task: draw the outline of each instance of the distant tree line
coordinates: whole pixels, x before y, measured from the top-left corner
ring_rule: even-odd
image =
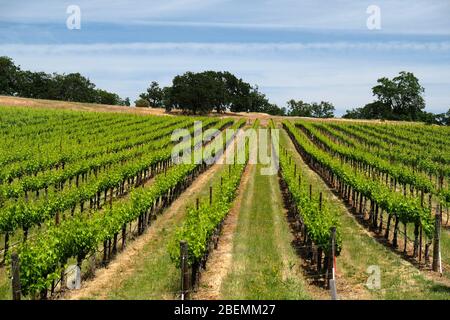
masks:
[[[3,55],[0,59],[0,95],[6,95],[30,98],[58,100],[78,102],[94,103],[129,106],[130,102],[129,97],[123,100],[116,94],[98,88],[87,78],[78,73],[62,74],[54,73],[50,74],[43,72],[36,72],[21,70],[20,66],[15,65],[12,59]]]
[[[287,107],[280,107],[270,102],[264,94],[260,92],[258,86],[253,86],[229,72],[206,71],[197,73],[189,72],[175,76],[171,86],[161,88],[157,82],[153,81],[143,94],[141,93],[135,103],[136,107],[144,107],[165,108],[167,112],[176,109],[187,113],[198,114],[204,114],[214,111],[220,113],[227,111],[234,112],[255,112],[266,113],[271,115],[328,118],[334,117],[334,106],[328,102],[313,103],[291,100],[287,102]],[[87,78],[78,73],[65,74],[38,72],[23,70],[8,57],[0,57],[0,95],[6,95],[42,99],[130,106],[129,97],[123,100],[116,94],[98,88]]]
[[[213,111],[220,113],[227,111],[236,112],[262,112],[274,115],[284,115],[286,110],[270,103],[264,94],[260,92],[257,86],[253,86],[232,74],[228,72],[205,71],[199,73],[187,72],[182,75],[177,75],[173,80],[171,86],[161,88],[157,82],[152,82],[146,92],[140,94],[139,99],[135,101],[136,107],[153,107],[164,108],[168,111],[176,109],[195,114],[212,112]]]
[[[435,114],[424,111],[425,103],[423,96],[425,89],[421,86],[417,77],[416,78],[413,73],[401,71],[399,75],[391,79],[384,77],[377,80],[377,85],[372,88],[373,94],[377,99],[363,107],[347,111],[343,117],[351,119],[376,119],[391,120],[418,121],[433,124],[450,125],[450,108],[447,113]]]
[[[174,77],[171,86],[161,88],[157,82],[152,82],[146,92],[142,93],[135,102],[136,107],[146,107],[165,108],[167,112],[176,109],[187,113],[198,114],[204,114],[214,111],[220,113],[227,111],[234,112],[260,112],[272,115],[323,118],[334,118],[335,107],[329,102],[321,101],[320,103],[291,100],[287,102],[287,107],[280,107],[270,102],[264,94],[260,92],[258,86],[253,86],[239,78],[229,72],[205,71],[200,73],[188,72]],[[0,58],[0,95],[21,96],[19,97],[130,106],[130,98],[122,99],[116,94],[98,88],[87,78],[78,73],[64,74],[26,71],[14,64],[11,58],[4,56]],[[450,108],[447,113],[435,114],[424,111],[425,105],[423,94],[425,90],[413,73],[402,71],[399,75],[391,79],[384,77],[377,80],[377,85],[371,89],[376,99],[365,106],[347,111],[343,118],[356,119],[375,119],[417,121],[433,124],[450,125]]]
[[[290,116],[304,117],[321,118],[333,118],[334,116],[335,107],[329,102],[323,101],[319,103],[314,102],[312,103],[306,103],[301,100],[297,101],[291,100],[287,102],[289,111],[287,115]]]
[[[301,101],[296,101],[292,100],[288,102],[287,108],[278,106],[270,102],[264,94],[260,92],[258,86],[253,86],[239,78],[229,72],[206,71],[198,73],[190,72],[174,77],[171,86],[161,88],[157,82],[153,81],[144,93],[140,94],[139,99],[134,102],[137,107],[144,107],[165,108],[167,112],[176,109],[192,114],[215,112],[222,113],[226,111],[235,112],[257,112],[283,116],[299,116],[323,118],[329,117],[333,117],[334,107],[331,103],[325,102],[308,104]]]

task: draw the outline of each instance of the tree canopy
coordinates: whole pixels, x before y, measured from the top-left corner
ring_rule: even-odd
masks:
[[[9,57],[0,57],[0,94],[5,95],[13,95],[17,92],[18,86],[18,75],[19,69],[13,62]]]
[[[297,101],[292,99],[287,102],[287,105],[289,110],[288,115],[291,116],[305,117],[322,118],[333,118],[334,114],[335,108],[332,103],[323,101],[319,103],[314,102],[312,103],[307,103],[301,100]]]
[[[391,79],[384,77],[377,80],[377,85],[372,88],[373,94],[377,99],[363,107],[347,111],[345,118],[383,119],[394,120],[420,121],[427,118],[427,114],[422,110],[425,108],[425,102],[423,97],[424,89],[420,84],[418,79],[413,73],[402,71],[399,75]]]
[[[139,99],[135,101],[135,106],[139,108],[149,108],[150,106],[148,100],[141,98],[139,98]]]
[[[159,108],[163,106],[164,93],[163,89],[160,88],[158,83],[155,81],[153,81],[147,90],[147,92],[140,94],[139,98],[145,100],[148,102],[148,106],[152,107]],[[142,102],[140,104],[142,107]]]
[[[150,107],[163,107],[168,111],[175,109],[181,110],[187,113],[199,114],[214,111],[221,113],[226,111],[237,112],[265,112],[278,115],[284,114],[285,110],[269,102],[265,95],[260,92],[257,86],[252,86],[229,72],[206,71],[198,73],[189,72],[173,77],[172,86],[161,88],[157,82],[152,82],[146,92],[140,95],[139,105],[144,106],[141,100],[147,100]]]

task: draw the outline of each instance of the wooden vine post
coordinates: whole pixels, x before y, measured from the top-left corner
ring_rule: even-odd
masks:
[[[329,272],[328,271],[329,281],[329,287],[332,301],[333,300],[338,300],[335,278],[335,271],[336,267],[335,263],[336,247],[335,249],[336,243],[336,227],[332,227],[330,228],[331,234],[331,246],[329,258],[330,260],[328,264]]]
[[[319,208],[321,212],[322,210],[323,196],[322,192],[320,192],[319,199]]]
[[[209,191],[209,205],[212,206],[213,194],[213,190],[212,186],[210,186]]]
[[[4,253],[2,262],[0,264],[1,265],[5,263],[6,263],[7,256],[9,247],[9,232],[7,232],[5,233],[4,242]]]
[[[189,284],[188,251],[188,246],[187,241],[184,240],[180,241],[180,256],[181,266],[180,264],[181,270],[181,300],[185,300],[188,298],[189,288]]]
[[[434,237],[433,256],[433,260],[432,267],[433,271],[442,273],[441,255],[440,248],[440,243],[441,219],[441,214],[442,216],[440,205],[437,210],[437,212],[435,216],[435,228]]]
[[[19,269],[20,271],[19,259],[18,255],[15,251],[11,256],[12,262],[11,270],[12,274],[12,300],[18,301],[21,300],[21,293],[20,276]]]

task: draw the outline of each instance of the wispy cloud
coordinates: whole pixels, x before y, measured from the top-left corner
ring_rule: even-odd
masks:
[[[41,54],[50,53],[55,54],[80,53],[90,54],[101,53],[112,53],[119,52],[138,53],[168,51],[175,52],[179,50],[194,52],[209,52],[227,54],[231,53],[254,52],[289,52],[317,50],[322,51],[337,51],[360,50],[373,52],[374,51],[410,51],[446,52],[450,51],[450,41],[432,42],[408,42],[392,41],[390,42],[318,42],[296,43],[228,43],[172,42],[136,43],[106,43],[84,44],[63,44],[59,45],[41,44],[34,45],[20,44],[3,44],[0,51],[20,53],[30,51]]]
[[[393,1],[387,0],[358,0],[323,1],[311,0],[248,0],[244,1],[238,0],[136,0],[132,1],[118,0],[114,1],[104,0],[93,1],[89,0],[79,0],[75,1],[45,0],[37,1],[17,0],[3,2],[0,14],[0,21],[21,22],[31,23],[36,22],[64,22],[67,16],[65,10],[68,5],[76,4],[81,7],[84,21],[123,24],[183,25],[187,26],[237,28],[298,28],[334,30],[366,30],[367,6],[374,4],[379,5],[382,11],[382,32],[391,33],[450,34],[450,2],[446,0],[418,0],[414,1],[402,0]]]

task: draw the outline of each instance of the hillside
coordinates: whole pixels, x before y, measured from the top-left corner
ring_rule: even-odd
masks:
[[[24,98],[18,97],[4,96],[0,95],[0,106],[12,106],[25,107],[40,108],[63,109],[67,109],[81,111],[110,112],[142,114],[161,116],[174,115],[181,115],[181,112],[175,111],[167,114],[163,108],[144,108],[128,107],[113,105],[109,105],[89,103],[71,102],[65,101],[51,100]],[[228,112],[223,114],[212,113],[208,116],[214,116],[245,117],[251,119],[266,119],[270,118],[270,115],[263,113],[232,113]]]

